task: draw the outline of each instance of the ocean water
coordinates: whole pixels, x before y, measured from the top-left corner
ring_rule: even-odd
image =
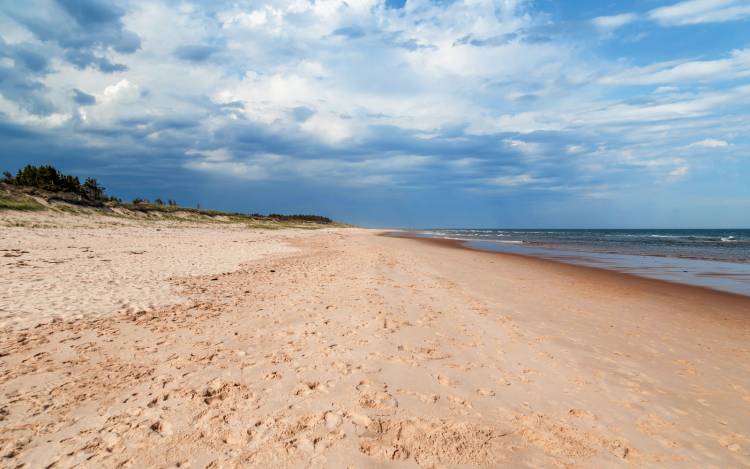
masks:
[[[537,256],[569,263],[609,269],[646,277],[696,285],[750,296],[750,229],[720,230],[603,230],[485,229],[435,229],[415,232],[420,236],[462,240],[472,248]]]

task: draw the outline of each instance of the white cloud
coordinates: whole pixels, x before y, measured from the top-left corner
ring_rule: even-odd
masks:
[[[119,101],[123,103],[131,103],[139,97],[139,87],[126,79],[122,79],[116,83],[105,88],[101,94],[97,96],[97,100],[105,103],[115,101]]]
[[[625,13],[611,16],[603,16],[597,17],[591,20],[594,25],[600,29],[609,31],[617,29],[635,21],[638,19],[638,15],[631,13]]]
[[[689,171],[689,167],[687,166],[680,166],[669,172],[669,177],[673,179],[678,179],[682,178],[687,175]]]
[[[566,147],[566,153],[568,154],[572,154],[572,155],[581,153],[587,150],[584,146],[576,144],[571,144]]]
[[[689,145],[691,147],[714,148],[719,148],[726,147],[730,145],[727,141],[716,139],[706,139],[701,141],[695,142]]]
[[[190,161],[185,164],[186,168],[202,171],[223,174],[227,174],[249,180],[264,180],[269,179],[270,175],[261,165],[244,162],[226,162],[204,161]]]
[[[537,180],[529,174],[519,174],[516,175],[499,176],[488,180],[489,184],[498,186],[509,187],[513,187],[527,185],[532,183]]]
[[[301,126],[303,130],[329,144],[334,145],[338,144],[352,137],[355,133],[355,127],[349,119],[343,119],[333,114],[324,115],[316,114],[304,122]]]
[[[739,20],[750,16],[750,4],[745,0],[687,0],[668,6],[653,9],[648,14],[649,18],[665,26],[674,26]]]
[[[528,142],[523,140],[515,139],[505,139],[504,143],[510,147],[528,155],[532,155],[539,152],[541,147],[538,143],[532,142]]]
[[[713,60],[693,61],[671,61],[657,63],[642,67],[635,67],[627,69],[619,73],[602,78],[601,83],[611,85],[638,85],[669,84],[700,81],[705,82],[713,82],[725,80],[732,80],[750,76],[750,49],[733,50],[727,58]]]

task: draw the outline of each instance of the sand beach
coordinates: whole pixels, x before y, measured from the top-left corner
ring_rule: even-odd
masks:
[[[314,230],[250,230],[239,225],[127,220],[42,213],[3,212],[0,230],[0,447],[3,467],[741,467],[750,464],[750,298],[616,273],[514,255],[471,251],[451,242],[383,236],[382,231],[349,228]]]

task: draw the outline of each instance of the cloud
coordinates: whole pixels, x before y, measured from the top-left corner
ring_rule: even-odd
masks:
[[[95,0],[57,0],[57,3],[70,15],[75,18],[78,23],[84,25],[106,24],[118,21],[123,14],[121,10],[113,5],[108,5],[103,2]]]
[[[529,174],[519,174],[517,175],[512,175],[500,176],[492,178],[488,180],[489,184],[497,186],[509,187],[513,187],[527,185],[532,183],[537,180]]]
[[[653,9],[647,12],[643,18],[657,23],[662,26],[682,26],[709,23],[718,23],[741,20],[750,17],[750,7],[745,0],[687,0],[670,5]],[[635,13],[623,13],[615,15],[595,17],[590,21],[599,31],[610,32],[640,20],[641,16]],[[646,36],[643,32],[628,41],[635,42],[641,40]]]
[[[669,172],[669,177],[672,179],[679,179],[684,177],[688,174],[689,170],[689,166],[680,166]]]
[[[88,106],[96,104],[96,97],[92,95],[88,94],[77,89],[74,89],[73,92],[74,93],[73,100],[78,104],[84,106]]]
[[[131,30],[126,29],[122,20],[126,12],[114,3],[102,0],[30,0],[26,2],[6,2],[0,9],[12,19],[32,33],[39,41],[60,47],[65,60],[81,69],[92,67],[106,73],[123,71],[128,68],[123,64],[113,62],[110,57],[113,53],[132,54],[141,47],[140,37]]]
[[[713,82],[725,80],[733,80],[750,76],[750,49],[739,49],[731,52],[728,57],[714,60],[672,61],[655,63],[642,67],[629,68],[619,73],[602,78],[601,83],[617,85],[639,85],[672,84],[700,81],[707,82]]]
[[[531,142],[519,139],[505,139],[504,143],[510,147],[524,154],[529,155],[534,155],[539,153],[540,149],[540,144],[536,142]]]
[[[586,149],[584,146],[576,144],[570,144],[565,149],[566,153],[574,155],[586,151]]]
[[[5,57],[12,59],[14,68],[22,69],[33,75],[44,75],[51,72],[50,65],[50,58],[45,52],[43,48],[37,45],[25,42],[16,44],[6,44],[0,37],[0,57]]]
[[[345,27],[339,28],[333,31],[331,35],[338,36],[342,36],[351,39],[356,39],[364,37],[366,35],[366,31],[360,27],[352,26],[347,26]]]
[[[140,95],[139,87],[135,84],[126,79],[122,79],[116,83],[106,87],[101,94],[101,102],[108,102],[117,101],[124,102],[132,102],[138,99]]]
[[[54,110],[54,104],[45,96],[47,89],[42,80],[47,75],[52,72],[50,65],[51,59],[43,47],[29,42],[7,43],[0,35],[0,94],[7,99],[12,101],[24,111],[42,115],[50,115]]]
[[[602,30],[611,31],[620,28],[637,20],[639,16],[633,13],[624,13],[611,16],[603,16],[597,17],[591,20],[596,27]]]
[[[381,157],[370,157],[357,161],[348,161],[341,159],[321,158],[304,159],[287,155],[271,153],[252,153],[236,157],[223,149],[216,150],[191,150],[186,153],[193,158],[184,165],[193,170],[220,174],[224,173],[238,178],[257,181],[268,180],[284,180],[295,179],[324,181],[329,184],[340,186],[363,185],[398,185],[400,175],[419,170],[431,162],[431,158],[419,155],[397,155]]]
[[[665,26],[679,26],[706,23],[735,21],[750,17],[750,7],[745,0],[687,0],[668,6],[653,9],[648,14],[649,18]]]
[[[688,146],[692,147],[713,148],[719,148],[726,147],[730,145],[727,141],[716,139],[704,139],[704,140],[692,143]]]
[[[0,95],[12,102],[24,111],[39,115],[48,115],[54,112],[55,108],[53,104],[45,95],[47,88],[42,82],[35,80],[21,70],[4,66],[0,66]]]
[[[174,54],[178,59],[194,62],[203,62],[209,59],[213,55],[221,50],[219,47],[206,45],[184,45],[175,49]]]

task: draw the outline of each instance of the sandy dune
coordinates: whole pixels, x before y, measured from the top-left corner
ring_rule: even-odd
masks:
[[[68,228],[78,234],[74,246],[101,246],[100,256],[112,256],[138,271],[125,283],[169,278],[182,301],[148,310],[112,311],[113,301],[99,302],[76,290],[73,302],[92,310],[88,314],[24,328],[24,323],[7,322],[1,333],[0,445],[4,466],[105,467],[515,467],[738,467],[750,465],[750,299],[518,257],[479,253],[413,240],[382,237],[368,231],[205,233],[207,227],[165,230],[141,238],[142,247],[108,245],[94,229]],[[8,233],[3,227],[3,247],[42,251],[53,242],[27,227]],[[19,297],[25,290],[15,287],[20,316],[57,316],[54,303]],[[59,271],[57,264],[37,264],[34,273],[44,283],[52,274],[80,280],[90,274]],[[174,258],[210,239],[211,243],[192,268]],[[91,268],[89,262],[53,249],[44,258],[72,256],[68,269]],[[2,275],[17,275],[10,265],[22,258],[3,258]],[[114,296],[141,305],[137,293],[123,292]],[[156,246],[183,245],[149,258]],[[125,240],[136,226],[105,238]],[[134,261],[124,251],[147,250]],[[3,290],[5,314],[15,316]],[[149,302],[160,295],[144,289]]]

